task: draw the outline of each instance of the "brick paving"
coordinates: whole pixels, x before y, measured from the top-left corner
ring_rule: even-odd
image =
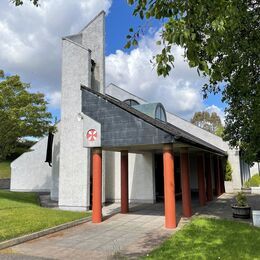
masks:
[[[21,260],[42,259],[113,259],[136,258],[147,253],[183,226],[189,220],[181,218],[181,203],[177,202],[177,212],[178,228],[174,230],[168,230],[164,228],[164,219],[163,204],[144,205],[131,208],[129,214],[121,214],[117,213],[119,208],[117,204],[104,208],[105,221],[99,224],[93,224],[90,222],[62,231],[37,239],[22,244],[0,251],[0,259],[17,259]],[[194,215],[200,215],[210,217],[233,219],[230,205],[234,202],[234,194],[224,194],[212,202],[208,203],[205,207],[199,207],[197,201],[193,201],[193,209]],[[249,202],[254,209],[260,209],[260,195],[249,195]],[[114,213],[114,215],[109,214]]]

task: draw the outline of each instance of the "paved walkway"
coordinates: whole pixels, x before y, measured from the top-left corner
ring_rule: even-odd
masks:
[[[6,253],[5,257],[13,257],[9,259],[28,259],[24,256],[33,256],[42,259],[111,259],[116,256],[123,255],[137,255],[142,254],[151,249],[158,244],[158,240],[161,241],[170,236],[173,231],[164,229],[163,203],[153,205],[144,205],[132,208],[130,214],[116,214],[109,217],[103,222],[99,224],[93,224],[90,222],[62,231],[34,240],[18,245],[6,250],[0,251],[0,258],[2,253]],[[117,212],[117,207],[108,207],[105,211]]]
[[[170,230],[164,229],[164,221],[163,204],[147,205],[132,207],[129,214],[116,214],[111,216],[111,213],[116,213],[119,209],[118,205],[114,204],[103,209],[107,216],[105,221],[100,224],[93,224],[90,222],[62,231],[34,240],[0,251],[0,259],[69,259],[113,259],[122,257],[131,258],[135,258],[148,252],[153,248],[157,246],[177,230]],[[230,206],[234,200],[234,195],[223,194],[219,199],[207,204],[205,207],[198,207],[197,201],[193,202],[193,210],[195,215],[201,215],[219,218],[228,218],[232,219],[232,212]],[[249,200],[254,209],[260,209],[260,195],[249,195]],[[181,208],[181,204],[177,202],[177,219],[179,223],[177,231],[181,227],[189,220],[180,219]]]

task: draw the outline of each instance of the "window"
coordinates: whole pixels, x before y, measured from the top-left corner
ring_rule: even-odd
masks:
[[[163,109],[162,105],[158,105],[155,112],[155,118],[161,121],[165,122],[167,121],[166,118],[166,114],[164,108]]]
[[[132,107],[133,106],[138,105],[140,104],[136,101],[132,99],[128,99],[123,102]]]

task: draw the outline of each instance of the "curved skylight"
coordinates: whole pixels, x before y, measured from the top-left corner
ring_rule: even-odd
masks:
[[[155,119],[157,119],[164,122],[168,121],[166,119],[166,113],[164,107],[160,104],[158,104],[155,111]]]

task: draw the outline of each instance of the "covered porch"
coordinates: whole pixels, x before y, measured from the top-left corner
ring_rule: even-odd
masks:
[[[214,195],[219,196],[224,192],[223,160],[225,153],[217,148],[185,132],[178,129],[165,121],[158,120],[119,101],[88,88],[82,86],[82,110],[84,114],[96,122],[100,123],[100,143],[91,148],[92,182],[92,219],[93,223],[102,223],[102,167],[106,167],[102,163],[102,151],[116,152],[120,154],[120,198],[121,214],[129,214],[129,154],[139,154],[148,153],[152,154],[153,158],[154,179],[153,183],[155,191],[154,202],[158,201],[161,197],[164,207],[164,220],[166,228],[177,228],[177,219],[176,198],[181,199],[181,216],[187,217],[191,217],[193,211],[193,207],[191,197],[191,177],[196,179],[197,186],[194,190],[198,195],[199,206],[205,206],[207,202],[212,201]],[[190,160],[191,156],[196,163],[191,167]],[[145,185],[145,179],[141,185]]]
[[[150,208],[148,215],[153,214],[153,209],[155,215],[165,215],[165,228],[177,228],[178,218],[183,217],[191,217],[199,206],[204,206],[211,201],[224,193],[224,186],[222,157],[201,151],[194,152],[191,148],[182,148],[174,149],[173,144],[164,144],[160,155],[157,149],[151,153],[154,159],[153,164],[154,196],[153,201],[154,206]],[[102,177],[102,149],[92,149],[92,174],[93,182],[92,191],[93,197],[92,196],[93,223],[99,223],[103,220],[102,213]],[[116,203],[117,207],[120,205],[120,213],[125,214],[129,213],[130,194],[129,189],[129,155],[134,153],[127,150],[120,151],[120,163],[120,203]],[[150,207],[148,203],[143,204],[132,202],[133,206],[131,212],[138,208],[137,205],[142,205],[142,209]],[[189,159],[192,156],[194,165],[194,159],[196,160],[196,164],[191,173],[191,165]],[[191,187],[191,178],[196,178],[195,186]],[[147,184],[145,182],[137,184],[145,189]],[[136,182],[133,178],[132,185]],[[161,165],[154,165],[163,163]]]

